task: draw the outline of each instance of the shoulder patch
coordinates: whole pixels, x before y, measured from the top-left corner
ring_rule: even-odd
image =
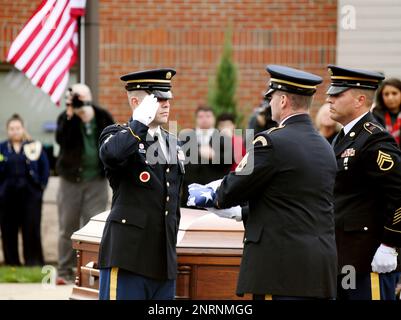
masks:
[[[263,135],[260,135],[256,137],[253,141],[253,145],[257,145],[255,144],[259,143],[263,146],[267,146],[269,144],[267,140]]]
[[[281,126],[270,128],[269,131],[268,129],[266,133],[269,134],[273,132],[274,131],[281,129],[285,127],[285,125],[279,125]]]
[[[365,130],[369,132],[371,134],[375,131],[377,130],[382,131],[384,131],[384,129],[377,124],[370,122],[365,122],[363,126]]]
[[[39,159],[42,149],[42,144],[38,141],[34,141],[29,143],[28,143],[23,146],[23,150],[26,157],[31,161],[36,161]]]

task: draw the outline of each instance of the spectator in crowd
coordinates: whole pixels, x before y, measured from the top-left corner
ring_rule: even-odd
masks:
[[[327,102],[325,104],[321,106],[316,116],[315,121],[316,126],[320,134],[327,139],[327,140],[330,144],[341,129],[341,125],[337,122],[331,119],[330,116],[330,106]]]
[[[88,222],[91,217],[105,210],[108,198],[108,186],[103,167],[98,154],[98,140],[103,129],[112,124],[113,120],[109,112],[93,104],[91,92],[88,86],[78,83],[69,88],[66,94],[66,109],[58,118],[57,122],[56,141],[60,146],[60,153],[56,165],[56,169],[60,177],[60,185],[57,198],[59,221],[59,255],[57,284],[65,284],[73,280],[74,276],[75,257],[71,244],[71,237],[72,233]]]
[[[395,139],[398,145],[400,145],[401,114],[401,80],[396,78],[390,78],[382,82],[377,92],[376,97],[375,107],[373,109],[373,114],[377,120]]]
[[[232,139],[221,135],[215,127],[216,118],[212,109],[208,106],[200,105],[195,112],[196,126],[196,130],[183,130],[180,134],[180,140],[185,142],[183,149],[186,153],[186,173],[184,176],[183,189],[182,187],[183,194],[181,198],[181,206],[186,207],[188,195],[188,185],[194,183],[206,184],[211,181],[221,178],[230,171],[232,164],[232,157],[225,159],[224,148],[225,145],[230,145],[229,140]]]
[[[7,265],[21,265],[18,250],[18,233],[21,228],[23,243],[23,254],[25,265],[31,266],[44,264],[41,240],[41,215],[43,192],[48,182],[49,172],[48,160],[40,142],[31,139],[24,126],[22,118],[15,113],[7,122],[7,131],[8,139],[0,144],[0,209],[1,231],[5,263]]]
[[[231,139],[230,150],[233,159],[230,171],[234,171],[238,164],[246,153],[244,142],[242,136],[235,134],[235,118],[233,114],[227,113],[223,113],[217,117],[217,129],[224,135]]]

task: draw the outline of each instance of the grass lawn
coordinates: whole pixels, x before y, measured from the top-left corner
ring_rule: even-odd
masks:
[[[40,283],[45,275],[42,272],[42,267],[18,267],[0,266],[0,283]]]

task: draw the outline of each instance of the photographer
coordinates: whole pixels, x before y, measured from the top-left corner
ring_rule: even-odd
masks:
[[[74,277],[73,270],[75,263],[74,253],[71,246],[71,238],[72,233],[88,222],[90,218],[106,209],[108,195],[107,182],[105,178],[103,167],[98,155],[98,142],[100,134],[105,128],[113,123],[113,119],[107,111],[92,104],[92,96],[89,87],[83,84],[76,84],[67,90],[66,97],[66,109],[58,118],[56,136],[56,140],[60,147],[60,153],[56,165],[56,170],[60,178],[60,185],[57,198],[59,219],[59,239],[58,284],[65,284],[72,281]]]
[[[263,99],[260,104],[254,111],[249,120],[248,127],[248,129],[253,129],[254,131],[254,135],[255,135],[261,132],[277,126],[277,123],[273,120],[272,119],[271,106],[270,106],[268,101],[266,101],[263,97]]]

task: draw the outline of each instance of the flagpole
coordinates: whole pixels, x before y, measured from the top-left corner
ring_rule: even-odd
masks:
[[[85,17],[84,15],[80,17],[80,83],[85,83]]]

